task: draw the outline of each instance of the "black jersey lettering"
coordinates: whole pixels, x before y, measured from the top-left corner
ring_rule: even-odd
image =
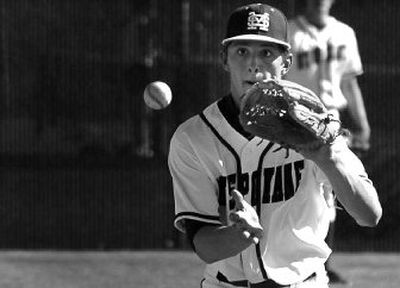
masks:
[[[327,57],[326,61],[329,63],[330,62],[335,58],[334,51],[334,46],[330,43],[328,43],[327,48]]]
[[[288,163],[282,166],[264,168],[263,170],[256,170],[250,173],[241,174],[238,178],[236,172],[227,176],[220,176],[217,180],[219,192],[218,195],[218,201],[219,205],[226,206],[226,193],[230,192],[231,190],[236,189],[244,196],[250,192],[250,186],[251,188],[251,194],[250,201],[252,206],[256,206],[260,202],[264,204],[285,201],[293,197],[299,186],[301,178],[301,172],[304,168],[304,160],[300,160],[292,163]],[[230,199],[230,208],[234,202]]]
[[[344,60],[345,58],[345,49],[346,49],[345,45],[340,45],[339,47],[338,45],[337,52],[337,59],[340,60]]]
[[[271,168],[265,168],[263,172],[264,176],[264,183],[263,196],[262,203],[271,203],[271,189],[270,191],[271,185],[271,181],[274,174],[275,169],[273,167]]]
[[[277,166],[275,172],[275,178],[273,192],[272,198],[272,202],[279,202],[284,200],[283,194],[282,175],[282,166]]]
[[[228,175],[227,182],[228,180],[228,191],[230,191],[236,188],[237,186],[236,187],[237,180],[236,182],[237,178],[237,174],[235,172],[234,174]]]
[[[308,68],[310,65],[309,53],[307,52],[300,52],[297,54],[298,66],[300,70]]]
[[[296,190],[298,189],[301,177],[301,172],[304,168],[304,161],[296,161],[298,162],[294,162],[294,169],[295,175],[296,181],[295,179],[296,186]]]
[[[226,200],[225,195],[227,180],[226,182],[226,177],[222,176],[221,176],[217,179],[218,185],[218,190],[219,188],[218,195],[218,201],[219,205],[224,206],[226,205]]]
[[[329,63],[333,61],[341,61],[345,59],[345,52],[346,46],[344,45],[335,46],[328,42],[326,49],[326,53],[324,53],[320,47],[315,47],[308,51],[298,51],[296,58],[299,71],[300,70],[307,69],[313,64],[317,64],[318,66],[321,62],[325,62]]]
[[[319,47],[315,47],[313,52],[314,58],[315,63],[320,64],[322,59],[322,52],[320,48]]]
[[[261,171],[257,170],[253,172],[251,178],[252,187],[251,196],[251,205],[254,206],[260,203],[261,191]]]
[[[238,191],[240,191],[242,195],[245,195],[249,193],[249,175],[248,173],[244,173],[239,176],[238,183]]]
[[[284,193],[284,200],[287,200],[294,196],[294,191],[295,193],[294,186],[294,180],[292,174],[293,176],[292,170],[293,172],[293,163],[289,163],[285,165],[284,165],[283,169],[284,169]]]

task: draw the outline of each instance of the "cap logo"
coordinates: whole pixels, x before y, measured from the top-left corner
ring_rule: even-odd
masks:
[[[249,30],[255,30],[259,29],[260,30],[267,31],[269,30],[270,20],[269,13],[257,14],[254,12],[250,12],[248,17],[247,28]]]

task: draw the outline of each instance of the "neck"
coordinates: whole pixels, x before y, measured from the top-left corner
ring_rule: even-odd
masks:
[[[324,28],[327,24],[329,17],[329,15],[315,15],[314,13],[310,12],[309,12],[305,14],[306,19],[313,25],[319,29],[320,29]]]

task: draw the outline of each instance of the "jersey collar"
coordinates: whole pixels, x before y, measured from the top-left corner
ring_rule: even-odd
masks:
[[[236,106],[234,102],[233,98],[231,94],[229,94],[220,99],[217,104],[219,109],[224,117],[231,126],[238,132],[243,136],[249,140],[251,140],[253,137],[250,133],[246,132],[242,127],[239,121],[239,117],[238,117],[240,112],[238,108]]]

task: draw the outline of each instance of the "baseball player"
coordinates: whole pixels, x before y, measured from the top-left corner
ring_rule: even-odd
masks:
[[[302,85],[314,91],[332,112],[339,115],[346,110],[351,117],[354,127],[350,127],[352,134],[349,145],[358,152],[369,150],[370,128],[361,91],[356,78],[363,73],[356,37],[353,29],[330,15],[330,9],[336,0],[306,0],[305,13],[289,21],[289,28],[290,42],[294,57],[292,67],[285,77],[287,79]]]
[[[331,111],[338,116],[343,115],[346,110],[355,124],[350,127],[352,134],[349,140],[350,147],[357,153],[363,153],[369,149],[370,129],[361,92],[356,77],[363,72],[356,38],[353,29],[330,15],[331,8],[336,0],[307,0],[304,13],[289,21],[289,28],[290,42],[294,56],[292,68],[285,76],[286,79],[296,82],[314,91]],[[334,236],[334,222],[336,218],[336,213],[334,195],[326,195],[327,202],[330,207],[331,223],[328,240],[333,246]],[[343,278],[329,267],[330,261],[326,261],[326,266],[331,282],[346,283]]]
[[[331,251],[324,241],[329,223],[325,212],[328,208],[323,195],[325,190],[335,190],[338,198],[351,216],[361,226],[376,226],[381,216],[381,208],[377,193],[360,160],[348,148],[346,142],[339,138],[334,143],[315,147],[305,147],[297,152],[290,149],[283,149],[279,144],[247,134],[240,124],[238,117],[241,100],[244,93],[257,82],[257,76],[261,73],[267,77],[281,78],[290,68],[292,61],[287,35],[287,21],[282,11],[265,4],[250,4],[234,10],[228,21],[226,37],[222,42],[221,56],[224,68],[230,76],[230,92],[178,127],[171,140],[168,162],[173,184],[175,203],[175,227],[186,234],[194,250],[201,259],[207,263],[201,284],[202,288],[232,287],[328,287],[324,264]]]

